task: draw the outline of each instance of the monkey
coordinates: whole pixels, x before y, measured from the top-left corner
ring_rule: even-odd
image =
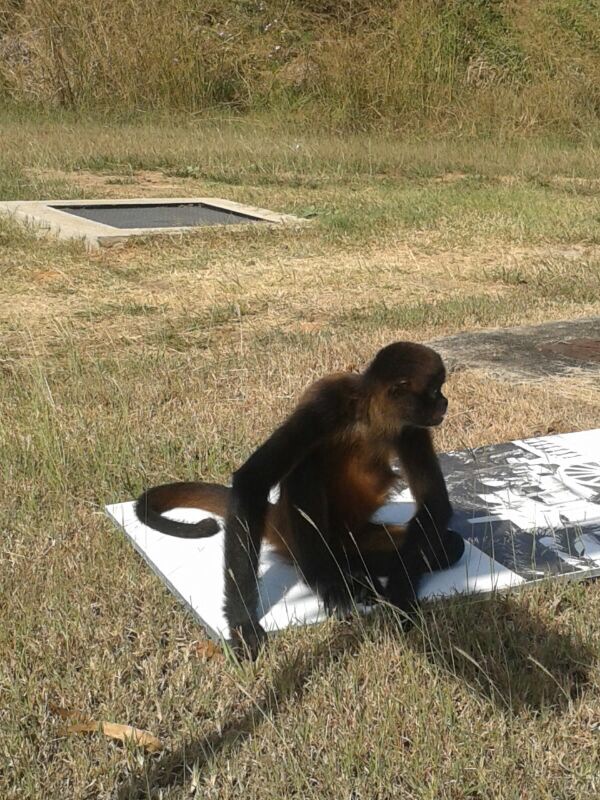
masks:
[[[449,567],[461,558],[465,545],[462,536],[447,528],[453,511],[429,430],[442,424],[449,403],[441,391],[447,375],[440,354],[423,344],[396,341],[380,350],[363,372],[330,374],[309,386],[290,415],[233,474],[231,487],[199,482],[166,484],[148,489],[136,502],[136,514],[143,523],[166,534],[187,538],[212,536],[221,529],[213,518],[194,523],[175,522],[161,514],[176,507],[198,507],[225,518],[224,529],[225,584],[224,610],[234,644],[255,657],[266,637],[257,615],[258,594],[257,571],[261,542],[266,539],[282,557],[297,565],[306,584],[317,593],[328,614],[346,615],[359,602],[373,602],[379,597],[409,614],[416,609],[419,582],[426,572]],[[370,518],[384,503],[399,478],[392,465],[397,460],[417,505],[413,517],[404,525],[376,524]],[[277,502],[268,502],[272,487],[280,485]]]

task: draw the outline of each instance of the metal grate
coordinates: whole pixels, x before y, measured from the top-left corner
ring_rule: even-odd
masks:
[[[539,349],[544,353],[562,356],[585,362],[596,362],[600,363],[600,339],[586,338],[581,338],[565,341],[553,342],[540,346]]]
[[[258,222],[263,221],[254,217],[224,209],[215,208],[201,203],[187,203],[185,204],[158,204],[154,205],[144,204],[93,205],[51,206],[56,209],[76,216],[122,229],[176,227],[189,227]]]

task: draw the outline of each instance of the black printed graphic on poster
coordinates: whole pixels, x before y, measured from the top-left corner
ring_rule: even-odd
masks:
[[[488,555],[529,582],[546,576],[597,571],[600,566],[600,461],[589,457],[590,452],[600,452],[600,431],[589,431],[589,436],[597,439],[598,447],[589,446],[593,439],[587,439],[585,453],[571,446],[570,435],[547,437],[478,448],[474,450],[443,454],[440,458],[455,513],[451,526]]]

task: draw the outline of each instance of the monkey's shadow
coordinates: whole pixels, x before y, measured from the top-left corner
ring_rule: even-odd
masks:
[[[493,596],[485,600],[461,599],[451,603],[437,603],[426,609],[408,635],[402,631],[393,612],[384,609],[354,624],[341,623],[335,626],[330,637],[311,648],[295,648],[277,669],[262,700],[253,702],[249,710],[236,714],[214,731],[157,758],[150,767],[130,776],[117,792],[119,800],[146,797],[151,789],[182,786],[189,780],[189,767],[195,763],[202,773],[226,751],[230,755],[259,730],[266,719],[270,721],[290,704],[300,702],[311,683],[311,677],[342,657],[358,653],[365,638],[377,637],[383,631],[405,637],[408,645],[455,681],[497,706],[514,714],[549,709],[559,715],[584,688],[594,661],[593,650],[575,633],[565,633],[546,623],[532,607],[531,599],[508,594]],[[277,636],[271,638],[269,647],[277,647]]]

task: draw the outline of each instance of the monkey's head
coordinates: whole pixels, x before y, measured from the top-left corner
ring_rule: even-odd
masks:
[[[441,390],[446,377],[445,367],[439,354],[427,346],[409,342],[396,342],[380,350],[362,375],[371,398],[370,410],[372,421],[392,436],[405,425],[420,427],[435,427],[443,421],[449,403]]]

